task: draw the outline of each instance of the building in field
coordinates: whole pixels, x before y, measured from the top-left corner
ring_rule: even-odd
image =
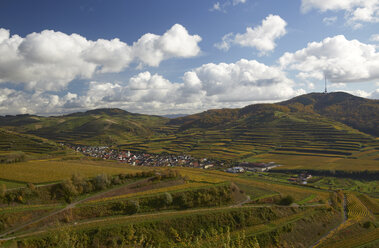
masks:
[[[243,162],[239,164],[239,167],[243,167],[244,168],[248,171],[255,172],[263,172],[268,171],[276,167],[281,166],[281,165],[274,163],[276,162],[262,163],[255,163],[247,162]]]
[[[230,167],[232,168],[228,168],[226,171],[226,172],[233,173],[241,173],[245,172],[245,169],[242,167]]]

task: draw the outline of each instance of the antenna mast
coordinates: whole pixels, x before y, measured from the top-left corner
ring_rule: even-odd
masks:
[[[326,73],[324,73],[325,81],[325,89],[324,93],[326,94],[327,92],[327,80]]]

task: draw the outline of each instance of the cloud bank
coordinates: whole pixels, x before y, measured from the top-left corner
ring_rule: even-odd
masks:
[[[41,114],[62,113],[102,107],[117,107],[127,109],[133,112],[141,112],[150,114],[179,112],[184,113],[191,113],[212,108],[233,107],[239,107],[258,102],[283,100],[306,92],[302,90],[294,90],[295,85],[280,68],[267,66],[254,60],[242,59],[234,63],[205,64],[190,71],[185,72],[182,78],[182,82],[172,82],[158,74],[152,74],[148,71],[142,72],[132,77],[127,82],[101,82],[91,81],[88,85],[88,89],[82,96],[68,92],[64,97],[48,93],[35,93],[18,91],[11,89],[1,89],[0,108],[0,113],[4,114],[17,113],[37,113]]]
[[[89,79],[96,73],[120,72],[126,68],[133,62],[141,63],[150,66],[157,66],[164,60],[172,58],[187,58],[196,56],[201,52],[198,44],[202,39],[197,35],[190,35],[186,29],[180,24],[175,24],[161,36],[149,33],[144,35],[137,41],[130,45],[116,38],[111,40],[99,39],[95,41],[88,40],[83,36],[76,34],[69,35],[64,33],[51,30],[45,30],[39,33],[32,33],[23,38],[17,35],[10,36],[9,30],[0,29],[0,82],[23,83],[28,90],[45,91],[57,91],[65,88],[73,79]]]
[[[348,40],[342,35],[329,37],[320,42],[314,42],[308,43],[307,47],[292,53],[285,53],[279,60],[283,69],[298,71],[298,77],[302,79],[312,79],[322,80],[325,73],[327,78],[334,83],[368,82],[379,79],[379,53],[374,45],[362,43],[357,40]]]

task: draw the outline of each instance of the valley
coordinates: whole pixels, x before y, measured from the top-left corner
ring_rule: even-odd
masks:
[[[0,247],[368,247],[376,247],[379,243],[379,154],[378,125],[379,101],[360,98],[344,93],[317,94],[311,93],[281,103],[250,105],[240,109],[219,109],[171,119],[163,117],[130,113],[120,109],[100,109],[60,116],[47,117],[32,115],[0,116]],[[280,166],[264,171],[226,172],[228,168],[241,167],[247,171],[249,164],[268,164],[271,162]]]

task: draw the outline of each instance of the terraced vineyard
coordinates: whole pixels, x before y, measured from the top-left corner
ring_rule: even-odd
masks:
[[[373,199],[366,195],[360,194],[362,195],[358,195],[359,200],[371,211],[374,215],[379,216],[379,206],[378,202],[375,202],[375,199]]]
[[[258,104],[239,109],[208,110],[202,113],[173,119],[131,113],[118,109],[101,109],[55,117],[44,117],[25,115],[0,117],[0,159],[5,162],[0,163],[0,246],[11,247],[185,247],[313,247],[375,247],[379,242],[379,208],[378,179],[379,141],[376,137],[378,118],[378,101],[333,93],[329,94],[310,94],[277,104]],[[189,154],[196,158],[209,158],[217,160],[215,170],[182,167],[132,166],[114,161],[96,161],[67,151],[58,141],[89,145],[99,145],[126,150],[154,153]],[[270,172],[234,174],[223,172],[226,167],[233,166],[241,161],[260,162],[275,162],[283,165]],[[300,178],[305,169],[313,175],[306,185],[289,182],[289,178]],[[10,155],[25,158],[25,162],[17,159],[10,162]],[[1,156],[8,156],[6,161]]]
[[[321,120],[317,123],[311,122],[303,118],[304,121],[292,122],[286,117],[282,117],[267,125],[256,125],[252,127],[242,124],[234,123],[229,125],[234,127],[217,127],[204,131],[200,129],[191,129],[161,138],[145,140],[125,143],[119,146],[120,148],[140,151],[154,152],[185,153],[200,157],[213,157],[227,160],[232,159],[247,157],[262,153],[294,155],[300,155],[330,157],[343,158],[350,156],[359,151],[364,145],[374,141],[371,137],[350,129],[342,125],[340,130],[326,120]]]
[[[358,218],[370,217],[371,215],[368,209],[367,208],[354,194],[348,193],[347,196],[347,212],[348,218]]]
[[[252,105],[239,109],[229,109],[211,110],[171,120],[163,117],[135,114],[119,109],[99,109],[57,117],[42,117],[26,115],[18,116],[9,116],[0,118],[0,126],[23,133],[32,134],[58,141],[89,145],[107,145],[127,150],[159,153],[190,154],[197,157],[207,157],[222,160],[249,160],[260,159],[260,154],[268,155],[274,158],[281,155],[290,156],[307,156],[309,162],[315,157],[323,158],[362,159],[368,164],[379,158],[379,141],[375,137],[352,128],[346,118],[352,118],[347,115],[342,123],[333,119],[330,114],[334,106],[338,104],[338,109],[344,108],[341,102],[346,102],[350,106],[353,101],[359,104],[367,104],[371,113],[353,112],[356,118],[363,118],[365,122],[375,123],[378,101],[364,99],[341,93],[332,93],[327,95],[313,94],[305,95],[286,102],[275,104],[260,104]],[[355,127],[362,127],[360,123],[354,122]],[[372,116],[373,120],[369,120],[365,116]],[[370,128],[372,132],[378,132],[374,129]],[[321,105],[323,110],[318,109]]]
[[[4,153],[14,151],[22,151],[28,153],[39,154],[43,154],[47,155],[54,152],[58,154],[60,151],[63,155],[65,151],[64,148],[52,141],[31,135],[22,134],[14,132],[4,129],[0,128],[0,149],[1,153]]]

